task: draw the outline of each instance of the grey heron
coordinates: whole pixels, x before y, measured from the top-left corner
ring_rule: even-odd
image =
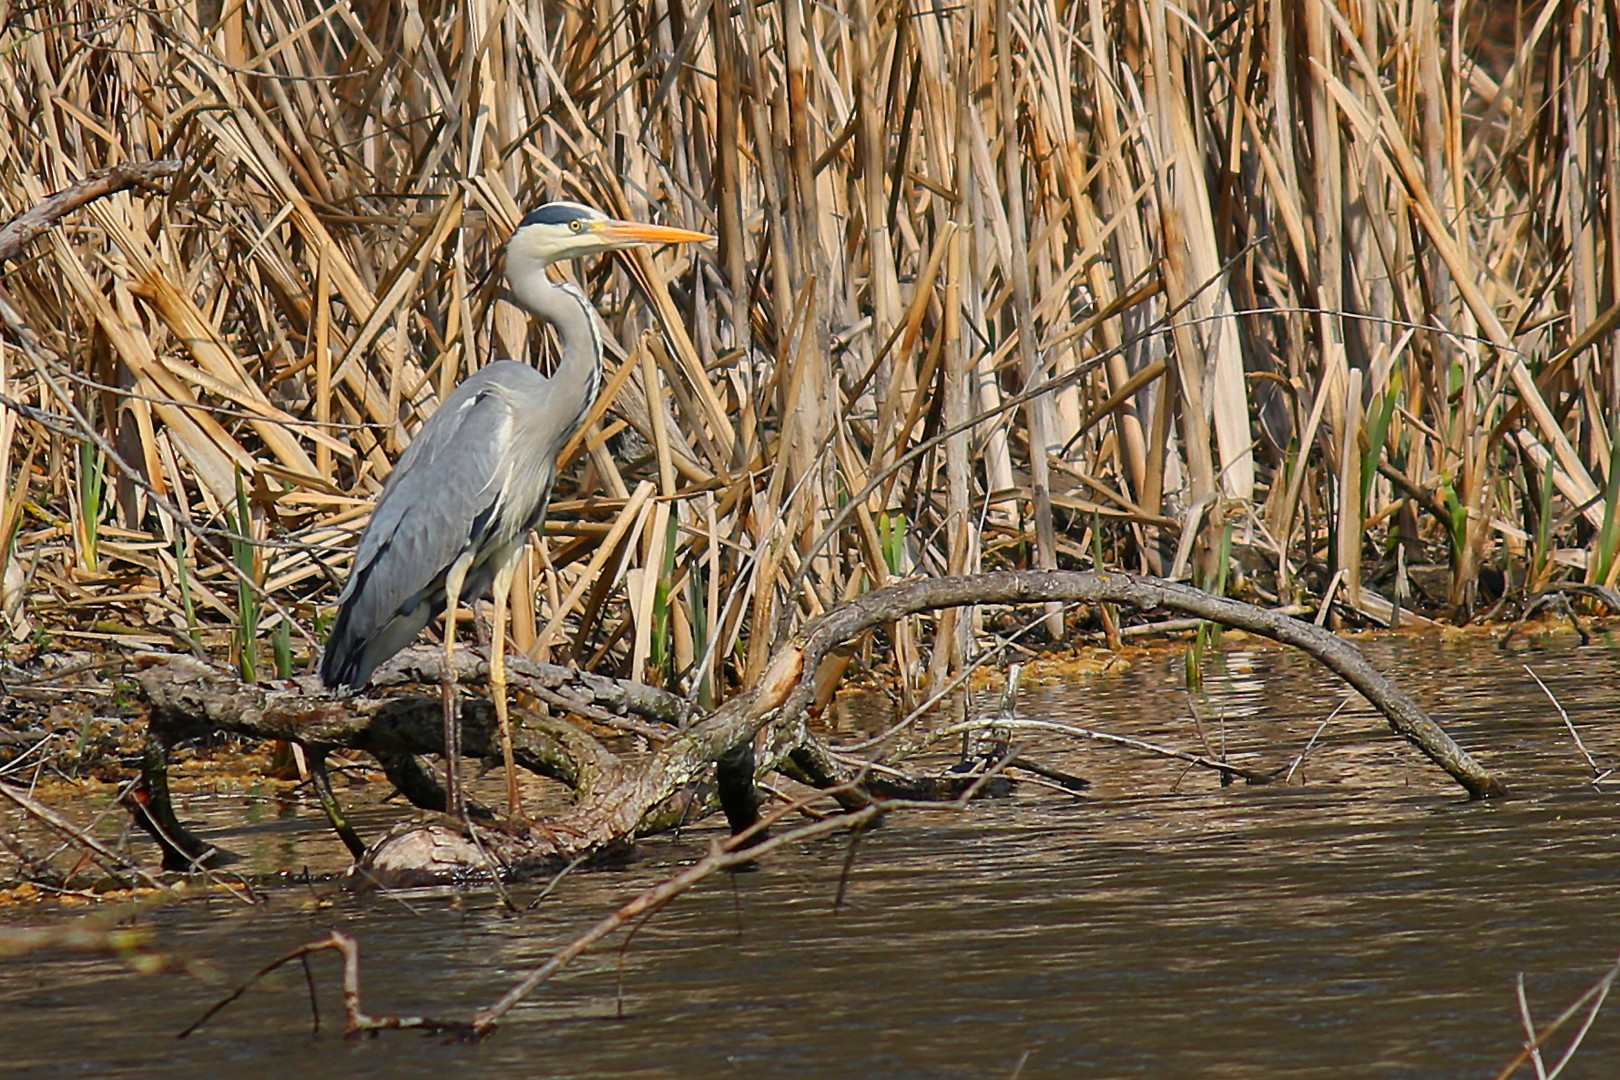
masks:
[[[326,687],[363,687],[376,667],[406,646],[439,614],[445,615],[443,692],[447,812],[461,818],[466,813],[460,775],[460,728],[453,662],[459,602],[493,593],[494,623],[490,681],[499,724],[511,817],[521,816],[506,701],[505,634],[507,596],[528,532],[543,521],[555,477],[557,454],[585,420],[602,386],[603,343],[594,307],[577,286],[551,281],[546,269],[557,261],[637,246],[711,240],[702,232],[611,219],[600,211],[571,201],[548,202],[525,216],[506,245],[505,274],[510,298],[530,315],[551,324],[559,341],[560,361],[549,378],[527,364],[505,359],[490,363],[460,384],[423,426],[397,463],[358,545],[319,670]]]

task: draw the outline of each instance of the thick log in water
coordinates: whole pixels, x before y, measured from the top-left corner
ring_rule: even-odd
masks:
[[[915,580],[876,590],[831,611],[788,643],[757,684],[701,718],[676,694],[552,665],[513,661],[510,683],[600,725],[638,732],[654,747],[633,769],[582,728],[555,716],[514,714],[514,742],[520,765],[570,786],[576,799],[571,809],[517,837],[470,823],[477,835],[461,846],[448,843],[445,825],[404,827],[370,847],[360,861],[361,876],[389,883],[415,882],[498,864],[508,874],[534,872],[676,823],[669,808],[678,795],[709,776],[723,757],[770,726],[774,732],[756,766],[761,773],[779,770],[829,786],[849,783],[849,770],[838,765],[809,733],[806,721],[816,699],[817,672],[838,647],[864,631],[922,612],[977,604],[1114,603],[1144,611],[1167,610],[1242,629],[1303,650],[1336,673],[1383,713],[1391,726],[1477,799],[1504,795],[1504,785],[1446,734],[1419,705],[1371,666],[1353,645],[1312,624],[1172,582],[1137,575],[1059,571],[1009,571],[977,576]],[[245,686],[232,676],[187,657],[153,658],[137,678],[150,703],[154,736],[166,741],[218,730],[302,742],[320,753],[339,746],[376,754],[413,802],[428,808],[442,807],[442,793],[414,764],[413,755],[443,751],[438,700],[427,697],[332,697],[306,678],[271,687]],[[377,673],[376,686],[439,681],[441,653],[433,648],[410,649]],[[468,754],[492,754],[496,745],[493,711],[486,702],[470,700],[464,710]],[[457,660],[458,679],[487,678],[487,661],[464,650]]]

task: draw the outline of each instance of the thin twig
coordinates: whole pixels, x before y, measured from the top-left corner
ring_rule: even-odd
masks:
[[[1282,780],[1284,784],[1288,783],[1316,743],[1323,730],[1348,705],[1348,700],[1341,702],[1317,727],[1308,741],[1305,747],[1289,766]]]
[[[1534,1061],[1538,1076],[1549,1080],[1564,1068],[1580,1045],[1613,985],[1620,976],[1620,958],[1615,964],[1538,1034],[1535,1030],[1524,995],[1522,973],[1518,976],[1517,991],[1521,1021],[1525,1027],[1529,1041],[1496,1076],[1493,1080],[1507,1080],[1528,1060]],[[1586,1017],[1552,1074],[1544,1073],[1539,1052],[1552,1036],[1584,1009]]]
[[[164,885],[140,867],[104,845],[100,841],[72,825],[48,807],[7,783],[0,782],[0,796],[9,800],[28,814],[59,833],[86,852],[116,878],[123,881],[122,874],[129,873],[154,888],[163,889]]]
[[[1593,773],[1592,785],[1596,787],[1614,771],[1601,769],[1587,748],[1564,707],[1546,684],[1528,664],[1523,664],[1524,669],[1533,679],[1556,708],[1565,726]]]
[[[1284,770],[1278,769],[1265,772],[1247,769],[1207,756],[1166,747],[1143,740],[1060,722],[1017,718],[1010,719],[987,718],[980,720],[962,722],[938,729],[930,733],[930,742],[937,742],[958,734],[984,730],[1034,730],[1052,732],[1133,748],[1184,762],[1190,766],[1234,774],[1255,785],[1273,783]]]

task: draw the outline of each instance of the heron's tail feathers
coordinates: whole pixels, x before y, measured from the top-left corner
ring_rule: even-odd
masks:
[[[356,627],[351,604],[346,603],[341,607],[321,661],[319,673],[324,686],[358,688],[366,683],[375,669],[411,643],[425,626],[443,611],[442,593],[438,603],[426,602],[418,604],[407,614],[396,613],[374,628]]]

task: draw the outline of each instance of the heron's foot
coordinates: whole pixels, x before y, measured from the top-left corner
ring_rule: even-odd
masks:
[[[531,836],[537,833],[554,849],[560,850],[562,845],[558,835],[542,821],[528,818],[525,816],[523,820],[525,827],[525,835]]]
[[[509,823],[525,825],[530,821],[523,807],[521,798],[515,782],[508,785],[508,793],[506,818]]]
[[[517,839],[526,839],[534,831],[536,824],[519,808],[509,809],[507,813],[495,826],[505,833]]]

